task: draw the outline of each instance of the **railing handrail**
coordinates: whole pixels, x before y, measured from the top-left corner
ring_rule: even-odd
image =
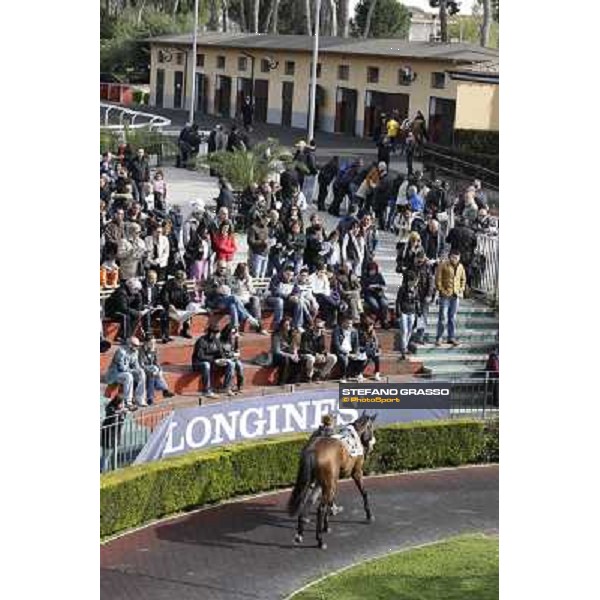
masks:
[[[131,117],[131,121],[127,126],[130,129],[138,129],[148,127],[151,129],[160,129],[171,125],[171,120],[165,117],[150,113],[134,110],[122,106],[104,102],[100,102],[100,108],[106,110],[104,117],[104,124],[100,125],[101,129],[114,130],[122,130],[126,127],[123,123],[123,119],[125,115]],[[119,111],[119,124],[113,125],[108,125],[108,116],[111,111]],[[143,118],[148,119],[148,122],[140,123],[134,123],[137,118]]]

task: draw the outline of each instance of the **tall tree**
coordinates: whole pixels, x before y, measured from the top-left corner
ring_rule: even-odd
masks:
[[[245,0],[239,0],[239,20],[240,28],[242,32],[246,32],[248,30],[246,16],[246,11]]]
[[[305,0],[304,5],[305,18],[306,30],[307,35],[312,35],[311,14],[311,4],[310,0]]]
[[[260,0],[254,0],[253,25],[253,32],[258,34],[259,30],[259,20],[260,4]]]
[[[229,0],[221,0],[222,8],[222,28],[223,32],[227,32],[228,30],[229,12],[229,6],[228,4]]]
[[[487,47],[489,44],[490,29],[491,27],[492,13],[491,0],[482,0],[483,10],[483,18],[481,28],[481,32],[480,45],[483,47]]]
[[[453,15],[459,12],[460,8],[460,4],[458,0],[429,0],[430,7],[435,8],[439,8],[439,12],[441,40],[444,44],[449,41],[448,30],[448,14]]]
[[[367,15],[363,33],[363,38],[368,38],[369,36],[371,25],[374,10],[377,5],[377,0],[371,0]]]
[[[275,34],[278,33],[278,20],[279,8],[280,0],[272,0],[272,8],[271,27],[270,31]]]
[[[340,19],[342,26],[342,37],[346,38],[349,37],[350,19],[349,0],[339,0],[340,12]]]
[[[353,34],[360,37],[381,38],[407,38],[410,27],[410,12],[406,7],[395,0],[360,0],[355,8],[355,17],[352,24]],[[371,18],[368,31],[366,36],[368,15],[371,11]]]
[[[331,36],[337,36],[338,32],[337,11],[336,0],[329,0],[329,7],[331,27]]]

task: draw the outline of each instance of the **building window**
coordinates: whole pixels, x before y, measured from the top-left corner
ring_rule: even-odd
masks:
[[[405,86],[410,86],[415,76],[413,72],[405,67],[398,70],[398,84]]]
[[[184,53],[180,52],[177,52],[176,55],[176,64],[179,65],[183,65],[184,59]]]
[[[203,54],[197,54],[196,59],[196,66],[199,67],[204,67],[205,55]]]
[[[241,71],[246,71],[247,69],[247,58],[245,57],[238,57],[238,70]]]
[[[220,55],[219,54],[216,58],[216,68],[220,69],[224,69],[225,67],[225,58],[227,57]]]
[[[445,73],[441,72],[432,72],[431,86],[432,88],[441,89],[445,89]]]
[[[265,59],[261,59],[261,72],[266,73],[268,73],[270,70],[270,65],[269,60]]]
[[[338,78],[339,80],[343,80],[345,81],[349,79],[349,66],[347,65],[339,65],[338,68]]]
[[[295,62],[293,61],[285,61],[285,75],[293,76],[295,73]]]
[[[163,50],[159,50],[157,56],[157,62],[160,63],[164,63],[165,61],[165,54]]]
[[[379,79],[379,68],[377,67],[367,67],[367,82],[370,83],[378,83]]]

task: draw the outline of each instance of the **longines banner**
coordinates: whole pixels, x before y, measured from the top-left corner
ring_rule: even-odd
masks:
[[[139,464],[186,453],[190,451],[242,441],[276,436],[282,434],[312,431],[319,427],[323,414],[335,414],[338,426],[350,423],[362,413],[362,408],[340,408],[338,389],[329,390],[308,391],[291,394],[257,397],[197,407],[175,410],[156,428],[134,463]],[[443,419],[449,418],[449,410],[445,408],[389,408],[378,412],[377,424]],[[378,408],[368,407],[369,412],[375,412]]]

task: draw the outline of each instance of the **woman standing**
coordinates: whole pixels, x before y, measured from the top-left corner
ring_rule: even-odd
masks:
[[[217,232],[212,235],[212,243],[213,249],[216,254],[216,260],[218,261],[223,260],[229,263],[233,261],[235,253],[237,250],[237,245],[234,234],[231,227],[231,223],[227,221],[221,224]]]

